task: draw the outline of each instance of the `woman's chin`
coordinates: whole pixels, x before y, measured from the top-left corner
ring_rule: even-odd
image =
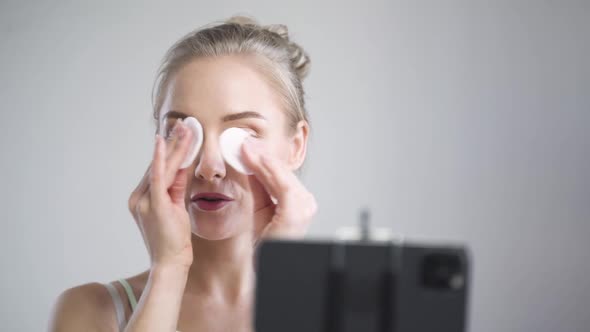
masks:
[[[224,240],[232,237],[235,235],[231,232],[211,231],[205,231],[201,228],[195,227],[192,232],[195,236],[199,237],[199,238],[211,241],[215,241]]]
[[[191,221],[191,225],[192,233],[201,238],[209,240],[223,240],[235,236],[240,232],[236,217],[232,218],[222,214],[197,213]]]

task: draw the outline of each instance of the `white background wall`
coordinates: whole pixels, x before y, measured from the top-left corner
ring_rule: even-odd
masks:
[[[105,282],[145,270],[148,260],[142,239],[127,209],[127,199],[150,161],[152,144],[150,93],[156,69],[166,49],[181,35],[201,25],[239,13],[251,13],[263,23],[287,23],[293,38],[310,52],[313,68],[305,84],[314,131],[304,181],[317,197],[321,207],[311,234],[324,237],[340,226],[355,224],[359,207],[370,206],[375,226],[386,226],[410,238],[467,242],[475,258],[470,331],[587,331],[590,324],[590,289],[588,261],[590,226],[590,5],[588,1],[409,1],[403,2],[368,0],[345,3],[306,1],[218,1],[97,1],[89,5],[76,1],[3,1],[0,5],[0,72],[1,132],[0,195],[1,329],[8,331],[43,331],[54,299],[65,288],[92,281]]]

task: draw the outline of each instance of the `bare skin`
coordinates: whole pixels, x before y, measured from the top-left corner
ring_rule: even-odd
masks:
[[[178,71],[170,84],[162,109],[161,127],[167,125],[175,111],[197,118],[203,126],[205,138],[201,151],[191,166],[185,169],[179,169],[193,133],[180,123],[169,138],[156,137],[153,158],[145,174],[129,199],[129,209],[144,239],[151,263],[148,269],[127,279],[138,299],[138,305],[132,314],[122,287],[115,283],[126,307],[127,331],[253,331],[252,317],[255,274],[253,259],[258,242],[266,238],[302,238],[318,208],[314,198],[292,172],[300,167],[305,158],[309,127],[305,121],[300,121],[295,128],[288,129],[287,118],[277,93],[247,56],[225,56],[223,57],[195,59]],[[91,283],[67,289],[57,298],[49,324],[49,331],[118,331],[114,305],[106,288],[99,283]],[[248,139],[243,148],[245,162],[254,172],[254,176],[241,175],[226,164],[219,153],[218,136],[228,127],[240,127],[251,131],[254,138]],[[191,201],[192,195],[203,192],[220,192],[234,199],[218,211],[204,211]],[[244,115],[243,111],[255,111],[258,115]],[[278,198],[278,205],[271,202],[270,195]]]

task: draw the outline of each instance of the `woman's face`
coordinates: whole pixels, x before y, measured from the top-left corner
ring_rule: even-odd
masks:
[[[177,72],[169,83],[160,114],[160,127],[161,131],[171,127],[177,118],[194,117],[201,123],[204,133],[204,140],[199,154],[188,169],[188,181],[185,199],[187,210],[189,214],[193,233],[200,237],[211,240],[225,239],[252,230],[257,231],[267,220],[263,220],[273,205],[268,194],[262,185],[255,177],[241,174],[225,163],[220,151],[219,138],[224,130],[231,127],[243,128],[262,141],[270,153],[287,163],[291,162],[293,140],[287,132],[286,118],[276,91],[272,89],[247,57],[225,56],[196,59],[186,65]],[[219,193],[234,199],[220,209],[212,211],[204,211],[191,199],[195,194],[206,193]]]

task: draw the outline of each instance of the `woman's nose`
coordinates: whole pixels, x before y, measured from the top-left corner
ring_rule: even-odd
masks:
[[[195,176],[196,178],[211,182],[217,179],[223,179],[226,175],[226,169],[224,161],[219,148],[215,142],[205,140],[201,148],[201,150],[198,156],[198,162],[195,171]]]

